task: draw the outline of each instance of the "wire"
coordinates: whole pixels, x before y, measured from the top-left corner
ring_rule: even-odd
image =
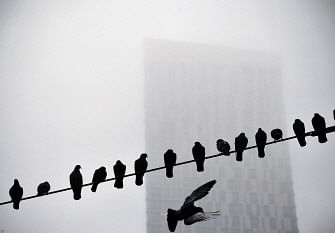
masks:
[[[63,189],[62,189],[51,191],[46,194],[42,195],[36,195],[24,197],[20,201],[32,199],[58,193],[73,190],[70,188],[65,188]],[[290,136],[292,137],[283,138],[278,140],[270,141],[272,142],[267,142],[266,145],[269,145],[286,141],[291,140],[297,138],[297,136]],[[144,173],[147,173],[165,169],[165,165],[160,167],[152,168],[153,169],[149,169]],[[195,162],[195,160],[188,160],[186,161],[180,162],[175,164],[174,167],[190,163]],[[306,133],[305,132],[305,137],[310,136],[314,137],[317,136],[316,131],[311,131]],[[331,126],[326,128],[326,133],[330,133],[335,132],[335,126]],[[225,155],[223,153],[219,153],[220,154],[211,155],[204,158],[206,159],[210,159]],[[115,180],[115,177],[104,180],[101,183],[109,182]],[[14,201],[4,201],[6,202],[1,202],[0,205],[4,205],[12,203]],[[135,176],[135,173],[129,173],[124,176],[124,178],[128,177]],[[246,150],[257,148],[257,145],[253,145],[255,146],[250,146],[245,149]],[[82,185],[82,187],[85,187],[90,186],[94,183],[90,182],[92,183],[87,183]],[[229,155],[233,153],[236,153],[236,150],[231,150],[233,151],[229,151]]]

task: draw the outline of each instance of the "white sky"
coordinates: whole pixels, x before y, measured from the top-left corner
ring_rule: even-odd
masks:
[[[283,63],[283,85],[285,97],[287,131],[293,134],[291,126],[295,118],[300,118],[306,122],[307,129],[311,129],[310,120],[315,111],[321,113],[332,126],[334,122],[331,113],[334,108],[335,26],[335,1],[317,0],[297,1],[236,1],[226,0],[188,1],[184,0],[166,1],[115,1],[111,0],[85,1],[64,0],[54,1],[33,0],[29,1],[0,0],[0,191],[0,201],[8,200],[8,190],[14,178],[18,178],[26,195],[34,194],[38,183],[48,180],[54,190],[68,185],[68,177],[75,164],[81,164],[85,182],[89,182],[95,168],[105,165],[109,171],[117,159],[123,160],[128,166],[128,171],[133,170],[133,162],[144,150],[143,73],[142,44],[145,37],[205,43],[237,48],[248,48],[273,51],[281,54]],[[86,188],[81,201],[75,202],[69,192],[23,202],[20,211],[13,211],[10,205],[0,207],[0,229],[13,233],[29,232],[145,232],[145,218],[144,187],[135,187],[133,179],[127,179],[123,191],[117,191],[110,185],[102,185],[94,195]],[[335,231],[335,225],[332,220],[335,213],[335,190],[331,179],[334,175],[333,166],[335,159],[331,152],[335,149],[335,136],[330,134],[328,144],[320,145],[310,140],[306,148],[300,148],[297,142],[290,142],[299,228],[302,233],[331,233]]]

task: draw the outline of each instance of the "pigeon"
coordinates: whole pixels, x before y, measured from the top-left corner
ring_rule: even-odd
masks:
[[[223,154],[224,155],[228,156],[230,155],[229,150],[230,152],[230,146],[228,142],[222,139],[218,139],[216,142],[217,150]]]
[[[166,177],[168,178],[172,178],[173,176],[173,167],[176,163],[177,158],[176,154],[172,149],[168,149],[164,155],[164,161],[166,169]]]
[[[243,152],[246,148],[248,143],[248,140],[246,136],[245,137],[245,133],[241,133],[238,137],[235,138],[235,143],[236,157],[236,161],[242,161],[243,159]]]
[[[303,122],[299,119],[295,119],[294,123],[293,124],[293,129],[299,143],[301,147],[302,147],[306,146],[305,133],[305,126]]]
[[[123,187],[123,180],[126,170],[126,165],[125,165],[119,160],[117,160],[117,161],[113,167],[115,177],[115,181],[114,186],[115,188],[122,189]]]
[[[281,129],[277,128],[275,130],[274,128],[271,132],[271,137],[276,141],[282,139],[283,135],[283,133]]]
[[[82,176],[80,172],[81,167],[80,165],[76,165],[73,171],[70,175],[70,184],[73,191],[73,196],[74,200],[80,200],[81,198],[81,193],[83,182],[83,180]]]
[[[178,221],[184,220],[184,225],[189,225],[193,224],[197,222],[206,221],[212,219],[221,214],[219,211],[211,212],[204,212],[202,208],[194,206],[194,202],[206,196],[209,192],[216,182],[216,180],[212,180],[193,191],[190,196],[187,197],[179,210],[168,209],[167,214],[167,221],[170,232],[174,232],[176,228]]]
[[[326,131],[326,124],[325,120],[320,114],[316,113],[315,113],[312,119],[312,124],[316,134],[318,136],[318,140],[320,143],[324,143],[327,142]]]
[[[48,193],[50,190],[50,186],[49,182],[45,181],[45,182],[39,184],[37,188],[38,196],[43,195],[49,194]]]
[[[205,147],[202,146],[200,142],[196,141],[198,142],[195,142],[193,147],[192,150],[193,157],[196,163],[198,173],[199,172],[205,171],[204,170],[205,152]]]
[[[92,180],[93,186],[92,184],[91,190],[92,192],[96,192],[99,182],[100,183],[104,181],[105,181],[105,180],[107,176],[106,168],[104,166],[100,167],[101,168],[95,170]]]
[[[333,117],[335,121],[335,108],[333,111]]]
[[[266,132],[259,128],[256,134],[255,135],[255,139],[258,150],[258,154],[259,158],[264,158],[265,156],[265,147],[267,140],[267,136]]]
[[[16,179],[14,179],[14,183],[12,187],[10,188],[9,193],[10,196],[12,201],[13,201],[13,208],[17,210],[19,209],[19,205],[23,195],[23,189],[20,185],[18,180]]]
[[[136,175],[135,184],[139,186],[143,184],[143,177],[147,169],[148,165],[148,163],[146,159],[147,158],[147,154],[143,153],[139,156],[141,157],[135,161],[135,173]]]

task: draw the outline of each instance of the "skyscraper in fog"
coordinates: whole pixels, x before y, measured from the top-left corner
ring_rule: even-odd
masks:
[[[206,148],[207,155],[216,154],[216,139],[221,138],[226,139],[234,150],[234,138],[243,131],[249,139],[249,145],[255,145],[254,136],[260,126],[268,133],[268,140],[271,140],[270,133],[271,129],[285,127],[285,117],[281,84],[281,75],[280,58],[270,53],[249,50],[231,49],[196,44],[158,40],[148,40],[144,43],[145,61],[145,116],[146,150],[148,154],[149,167],[163,166],[163,153],[171,147],[177,154],[177,162],[192,159],[191,149],[195,141],[200,141]],[[166,213],[168,208],[179,209],[185,198],[197,187],[212,179],[216,179],[217,183],[208,195],[196,203],[208,211],[221,211],[221,215],[217,219],[186,226],[180,221],[175,232],[257,233],[298,233],[288,149],[286,142],[266,147],[266,157],[261,159],[257,157],[257,150],[244,151],[244,162],[237,162],[234,155],[205,160],[205,172],[196,172],[195,162],[174,168],[174,178],[167,179],[163,171],[146,176],[147,229],[148,233],[168,232]]]

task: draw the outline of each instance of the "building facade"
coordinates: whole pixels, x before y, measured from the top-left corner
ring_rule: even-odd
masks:
[[[163,166],[163,155],[167,149],[173,149],[177,154],[177,162],[193,159],[191,150],[195,141],[201,142],[206,148],[206,155],[216,154],[216,139],[222,138],[230,143],[232,149],[234,149],[234,138],[243,131],[249,139],[249,145],[255,145],[255,134],[260,127],[268,133],[268,141],[272,140],[270,134],[271,129],[285,127],[285,119],[281,83],[281,75],[280,58],[274,54],[250,50],[230,49],[197,44],[159,40],[148,40],[144,42],[145,64],[145,136],[149,167]],[[176,232],[189,233],[207,232],[224,233],[298,233],[288,149],[286,142],[266,147],[266,158],[258,158],[256,149],[245,151],[243,162],[236,162],[234,154],[206,160],[204,172],[197,172],[195,162],[174,168],[174,178],[167,179],[164,171],[153,173],[145,177],[147,211],[147,233],[169,232],[166,220],[167,208],[179,209],[185,198],[196,188],[210,180],[216,179],[217,183],[207,196],[195,203],[206,211],[221,211],[221,215],[216,219],[187,226],[179,221]]]

